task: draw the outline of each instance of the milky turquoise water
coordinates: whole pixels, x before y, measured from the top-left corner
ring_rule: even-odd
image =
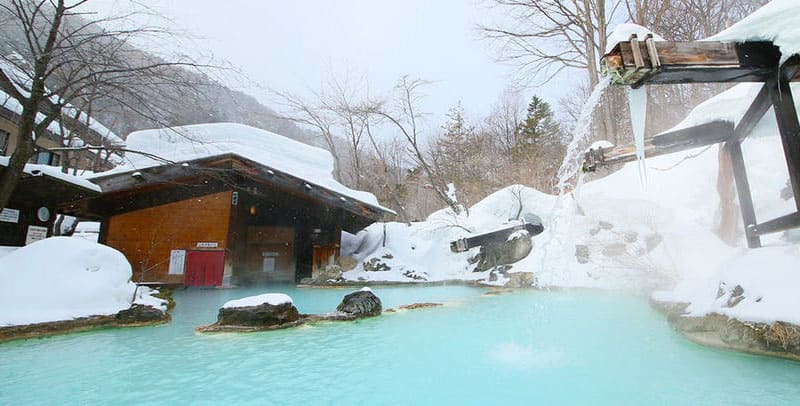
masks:
[[[261,290],[193,290],[176,292],[177,305],[171,325],[104,331],[0,344],[0,404],[344,404],[651,404],[800,404],[800,363],[714,350],[693,344],[673,332],[661,316],[649,308],[645,299],[611,293],[584,291],[552,292],[522,292],[509,295],[483,296],[483,290],[461,287],[400,288],[374,288],[387,307],[421,301],[448,301],[446,307],[403,312],[351,323],[329,323],[289,330],[249,334],[197,335],[193,327],[215,321],[217,307],[227,300],[265,291]],[[302,313],[331,311],[348,290],[280,288],[292,296]]]

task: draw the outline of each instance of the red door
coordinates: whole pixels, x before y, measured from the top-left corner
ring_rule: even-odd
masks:
[[[186,256],[185,273],[185,280],[184,284],[187,286],[219,286],[222,284],[224,268],[224,251],[188,251]]]

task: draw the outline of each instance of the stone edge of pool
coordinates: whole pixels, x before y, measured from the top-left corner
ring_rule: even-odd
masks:
[[[0,344],[19,340],[40,338],[106,329],[154,326],[165,324],[171,321],[170,312],[176,304],[172,298],[173,289],[161,289],[156,296],[167,302],[167,311],[162,311],[151,306],[136,304],[115,314],[107,315],[97,315],[72,319],[29,324],[23,325],[0,326]]]
[[[779,321],[774,323],[744,322],[721,314],[715,313],[703,316],[686,316],[686,309],[689,303],[667,302],[662,302],[651,299],[650,303],[652,307],[664,314],[671,327],[691,341],[701,345],[751,354],[800,361],[800,326],[793,324]]]
[[[126,316],[127,312],[134,308],[150,306],[136,305],[130,309],[124,310],[116,314],[85,317],[75,319],[31,324],[0,327],[0,343],[26,339],[51,337],[52,336],[83,332],[106,329],[152,326],[168,323],[171,319],[169,313],[152,308],[162,316],[147,316],[142,318]]]

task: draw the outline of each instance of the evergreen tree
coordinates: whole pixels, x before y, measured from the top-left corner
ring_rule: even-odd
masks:
[[[552,110],[549,104],[537,96],[533,96],[531,101],[528,106],[526,119],[520,124],[520,128],[518,132],[518,138],[512,150],[512,160],[519,162],[541,158],[550,154],[555,149],[562,144],[562,133],[559,125],[555,120]]]

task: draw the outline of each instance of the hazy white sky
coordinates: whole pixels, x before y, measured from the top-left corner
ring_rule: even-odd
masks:
[[[368,76],[372,94],[381,94],[389,90],[401,75],[435,81],[427,92],[426,109],[432,114],[431,125],[437,127],[446,111],[460,100],[469,114],[479,116],[486,114],[503,90],[513,82],[513,68],[496,62],[489,43],[479,40],[475,27],[477,22],[486,21],[489,10],[478,0],[344,0],[334,1],[312,0],[214,0],[150,0],[147,4],[174,21],[176,28],[203,39],[195,41],[195,46],[240,68],[246,76],[261,85],[303,94],[314,88],[332,72],[340,76],[348,72],[353,76]],[[564,90],[562,85],[526,90],[526,97],[538,92],[554,105]],[[240,89],[255,96],[267,105],[271,104],[264,90],[254,86],[246,86]],[[104,14],[120,6],[118,0],[93,0]]]

